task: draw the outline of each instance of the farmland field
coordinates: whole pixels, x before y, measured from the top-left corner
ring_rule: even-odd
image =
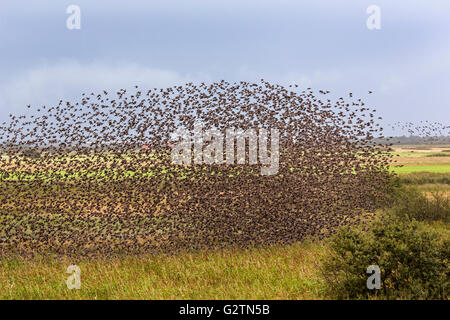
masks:
[[[449,146],[434,147],[418,146],[398,146],[394,148],[394,154],[397,161],[396,165],[401,165],[401,167],[393,167],[392,170],[399,174],[413,173],[417,172],[440,173],[450,173],[450,154]]]
[[[320,268],[330,249],[327,238],[321,240],[313,237],[304,241],[282,246],[278,245],[240,249],[236,248],[180,251],[175,254],[118,254],[111,258],[80,258],[43,256],[23,257],[3,257],[0,261],[0,299],[324,299],[328,298]],[[402,183],[418,186],[421,191],[427,193],[438,191],[444,192],[448,196],[450,192],[450,153],[443,151],[450,149],[450,145],[440,148],[411,150],[404,147],[395,147],[397,163],[404,166],[394,169]],[[70,264],[77,264],[81,270],[82,288],[78,290],[68,290],[65,281],[67,277],[66,270]],[[437,231],[442,238],[449,239],[450,231],[448,223],[438,221],[424,224],[422,228]],[[20,225],[22,221],[7,221],[15,216],[1,216],[0,235],[2,239],[12,232],[4,226]],[[141,224],[158,226],[159,221],[157,216],[153,221],[141,221]],[[13,232],[29,232],[29,229],[14,228]],[[101,214],[96,216],[96,224],[102,225]],[[53,218],[59,223],[66,217],[57,216]],[[45,199],[44,189],[41,197]],[[382,214],[376,211],[375,216]]]

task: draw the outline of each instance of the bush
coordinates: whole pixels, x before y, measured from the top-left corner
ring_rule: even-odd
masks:
[[[397,177],[396,182],[398,184],[420,185],[427,184],[446,184],[450,185],[450,173],[442,173],[420,172],[414,172],[416,173],[403,174]]]
[[[400,188],[396,188],[393,195],[392,209],[391,210],[393,214],[403,219],[414,219],[420,221],[432,221],[441,220],[446,222],[450,222],[450,199],[444,192],[436,191],[431,192],[430,197],[427,197],[417,189],[412,187],[402,187]]]
[[[437,233],[421,230],[417,221],[407,222],[390,218],[383,221],[376,222],[367,232],[362,232],[348,228],[341,229],[331,240],[331,254],[324,263],[322,270],[328,284],[329,294],[338,299],[348,298],[357,299],[373,298],[386,299],[448,299],[450,242],[439,240]],[[371,290],[367,289],[367,280],[370,275],[365,272],[370,265],[378,265],[381,271],[381,288]]]
[[[449,157],[450,155],[446,153],[442,152],[444,153],[435,153],[426,155],[425,157]]]

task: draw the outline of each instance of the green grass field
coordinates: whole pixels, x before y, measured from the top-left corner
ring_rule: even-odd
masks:
[[[303,243],[284,247],[277,247],[243,250],[226,250],[207,252],[187,253],[170,256],[163,255],[153,256],[126,256],[109,260],[93,260],[75,261],[68,259],[37,259],[28,262],[21,259],[9,260],[3,259],[0,263],[0,299],[316,299],[323,296],[323,281],[317,268],[328,249],[321,243]],[[65,272],[68,266],[75,263],[81,268],[81,280],[82,286],[80,290],[68,290],[65,281],[68,276]]]
[[[444,164],[442,165],[406,165],[402,167],[396,167],[391,170],[399,174],[403,174],[420,172],[437,173],[450,173],[450,164]]]
[[[419,147],[415,150],[411,150],[411,146],[404,147],[398,147],[394,148],[394,158],[396,161],[396,165],[402,165],[399,167],[393,166],[391,170],[399,174],[403,174],[423,172],[432,173],[450,173],[450,152],[447,152],[449,146],[445,146],[438,148]]]

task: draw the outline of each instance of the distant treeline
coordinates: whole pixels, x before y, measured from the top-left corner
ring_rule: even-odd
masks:
[[[395,145],[435,145],[450,144],[450,136],[435,136],[431,137],[411,136],[396,136],[389,139],[385,138],[386,139],[373,139],[377,143],[383,143],[381,144],[391,143]]]

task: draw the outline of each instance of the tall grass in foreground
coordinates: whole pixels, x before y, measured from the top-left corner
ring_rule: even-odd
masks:
[[[318,267],[328,251],[327,247],[322,243],[305,242],[300,244],[243,250],[205,251],[175,255],[139,256],[127,256],[110,259],[97,259],[81,260],[38,258],[33,260],[13,259],[0,259],[0,299],[312,299],[323,298],[324,282],[319,273]],[[81,290],[68,290],[65,281],[68,276],[65,272],[69,264],[77,264],[81,270]]]
[[[394,193],[391,207],[384,212],[378,211],[374,215],[379,224],[374,227],[344,231],[333,238],[313,242],[307,241],[290,245],[247,249],[210,250],[170,255],[128,255],[111,258],[62,258],[36,257],[31,259],[0,257],[0,299],[324,299],[336,297],[347,298],[399,298],[448,299],[450,246],[449,202],[448,195],[437,193],[429,198],[415,188],[399,186]],[[365,283],[367,278],[366,269],[369,264],[379,264],[383,272],[383,286],[391,286],[381,294],[367,294]],[[77,264],[81,269],[81,290],[69,290],[65,282],[68,276],[65,272],[70,264]],[[394,216],[399,220],[387,224],[380,217]],[[338,292],[329,289],[333,288],[344,289]],[[336,279],[338,283],[325,280]],[[327,274],[323,274],[324,266]]]

